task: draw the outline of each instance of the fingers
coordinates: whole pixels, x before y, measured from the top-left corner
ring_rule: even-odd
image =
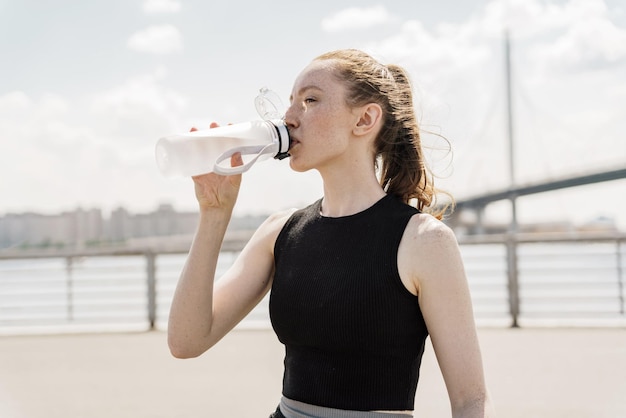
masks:
[[[219,127],[219,124],[215,122],[211,122],[210,126],[208,127],[213,128]],[[195,127],[195,126],[190,128],[190,132],[194,132],[199,130]]]
[[[237,152],[231,156],[231,162],[230,160],[231,166],[232,167],[234,167],[243,165],[243,159],[240,152]]]
[[[241,153],[237,152],[231,156],[231,161],[230,159],[231,167],[233,167],[240,166],[244,164],[243,159]],[[215,122],[211,122],[209,127],[214,128],[219,127],[219,124]],[[195,127],[191,127],[189,132],[193,132],[199,130]],[[192,176],[192,178],[201,177],[202,175],[198,176]]]

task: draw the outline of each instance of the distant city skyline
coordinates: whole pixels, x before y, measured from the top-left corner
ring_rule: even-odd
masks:
[[[196,229],[198,216],[197,211],[178,211],[170,204],[162,204],[150,212],[133,213],[122,207],[116,209],[106,216],[100,208],[78,208],[72,211],[65,211],[54,214],[44,214],[32,212],[6,214],[0,216],[0,251],[7,248],[20,249],[63,249],[110,246],[127,244],[131,241],[178,236],[184,239],[178,243],[182,245],[190,244],[192,236]],[[527,232],[597,232],[617,231],[619,228],[614,219],[602,218],[595,218],[578,225],[562,219],[549,219],[537,224],[520,223],[520,231]],[[258,227],[268,215],[250,215],[233,217],[229,226],[230,231],[241,230],[252,231]],[[459,234],[473,234],[480,231],[475,230],[476,221],[470,217],[464,216],[449,225]],[[487,221],[480,229],[482,233],[504,232],[507,228],[507,224]]]
[[[198,212],[178,212],[170,205],[160,205],[153,211],[142,213],[133,213],[121,207],[114,210],[108,216],[104,216],[102,210],[98,208],[83,209],[79,208],[73,211],[65,211],[54,214],[41,214],[32,212],[8,214],[0,217],[0,250],[8,248],[29,249],[44,248],[55,248],[60,249],[93,247],[124,244],[129,241],[143,238],[168,237],[183,235],[191,237],[196,228]],[[229,226],[229,230],[254,230],[264,220],[263,216],[244,216],[233,218]]]

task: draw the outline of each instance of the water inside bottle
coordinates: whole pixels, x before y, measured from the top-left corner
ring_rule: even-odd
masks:
[[[157,163],[165,176],[192,176],[212,172],[214,167],[215,160],[223,153],[230,149],[242,145],[244,142],[236,138],[220,137],[214,137],[207,140],[196,140],[192,137],[182,137],[173,140],[168,140],[158,141],[156,153]]]
[[[283,122],[284,108],[280,99],[277,94],[266,88],[262,88],[259,95],[255,100],[257,111],[264,120],[222,126],[213,130],[197,131],[161,138],[157,143],[155,153],[158,167],[162,174],[168,177],[181,176],[193,176],[213,172],[225,175],[235,174],[243,172],[250,168],[255,162],[267,159],[273,156],[278,159],[282,159],[288,156],[289,140],[289,134]],[[230,156],[235,152],[240,152],[243,160],[243,165],[234,170],[230,165]]]

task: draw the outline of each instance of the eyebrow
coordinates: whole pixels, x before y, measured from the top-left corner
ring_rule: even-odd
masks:
[[[322,91],[324,90],[315,85],[308,85],[303,87],[295,94],[300,95],[301,95],[308,90],[313,90]],[[293,95],[294,94],[290,95],[289,100],[290,102],[293,101]]]

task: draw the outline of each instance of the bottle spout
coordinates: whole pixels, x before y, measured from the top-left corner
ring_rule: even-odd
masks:
[[[275,127],[277,133],[278,145],[278,150],[274,158],[275,159],[281,160],[290,156],[289,152],[288,152],[291,146],[291,139],[288,128],[283,119],[277,119],[268,121]]]
[[[259,95],[255,99],[255,106],[258,114],[263,120],[282,119],[285,114],[285,108],[280,98],[276,92],[270,90],[266,87],[262,87],[259,91]]]
[[[285,107],[282,101],[276,92],[270,90],[266,87],[262,87],[259,91],[259,95],[255,99],[255,105],[257,112],[263,120],[269,121],[273,124],[277,131],[279,147],[274,159],[281,160],[290,156],[288,151],[291,146],[291,139],[286,124],[284,123]]]

